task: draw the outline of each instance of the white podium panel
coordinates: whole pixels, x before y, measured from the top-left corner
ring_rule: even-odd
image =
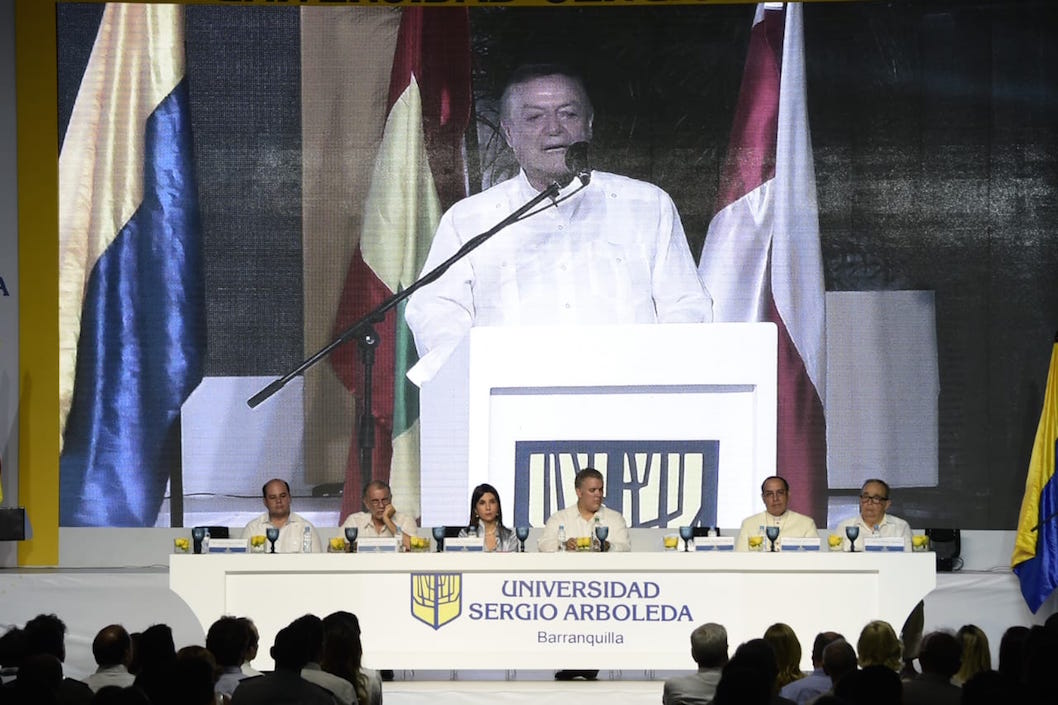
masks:
[[[607,480],[607,506],[621,511],[631,526],[738,525],[745,516],[759,511],[759,483],[775,472],[776,332],[773,323],[552,327],[474,327],[437,375],[421,389],[422,519],[424,526],[465,523],[471,488],[486,481],[499,490],[509,524],[541,526],[551,512],[575,500],[572,483],[576,471],[588,465],[598,468]]]
[[[693,669],[687,640],[693,628],[709,620],[725,625],[732,646],[759,636],[775,621],[787,622],[806,644],[820,631],[836,630],[853,639],[870,619],[886,619],[898,631],[913,607],[936,586],[934,554],[836,553],[696,553],[516,554],[438,553],[381,555],[321,554],[171,555],[169,587],[189,605],[204,629],[223,614],[251,616],[261,633],[257,668],[271,668],[268,652],[278,630],[306,612],[322,616],[339,609],[358,615],[363,633],[365,663],[373,668],[413,669],[554,669],[558,668]]]

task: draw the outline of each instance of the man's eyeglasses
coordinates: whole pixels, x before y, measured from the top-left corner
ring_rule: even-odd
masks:
[[[374,506],[383,506],[391,504],[391,498],[383,498],[381,499],[372,499],[367,501],[367,504]]]
[[[879,505],[889,500],[889,498],[887,497],[875,495],[862,494],[858,496],[861,503],[867,503],[872,504]]]

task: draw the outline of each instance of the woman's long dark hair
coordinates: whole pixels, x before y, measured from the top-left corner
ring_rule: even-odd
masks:
[[[478,526],[480,522],[479,518],[476,513],[476,506],[478,502],[484,494],[490,493],[496,498],[497,504],[497,525],[499,529],[504,528],[502,513],[502,505],[498,491],[491,484],[483,483],[473,489],[470,505],[470,516],[468,526]]]
[[[360,627],[356,615],[345,611],[337,611],[326,616],[323,620],[324,636],[323,653],[320,665],[323,670],[349,681],[353,686],[359,703],[367,705],[368,701],[366,678],[361,669],[362,657],[362,648]]]

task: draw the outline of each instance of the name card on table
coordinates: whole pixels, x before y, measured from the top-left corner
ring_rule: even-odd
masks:
[[[786,537],[781,539],[780,551],[819,551],[821,543],[820,538],[800,538]]]
[[[696,552],[705,551],[733,551],[735,537],[731,536],[722,536],[706,537],[694,537],[694,549]]]
[[[864,551],[874,551],[901,552],[905,551],[905,543],[903,537],[868,537],[863,540]]]
[[[398,552],[398,539],[394,537],[366,537],[357,539],[356,545],[358,553],[367,553]]]
[[[466,537],[464,538],[445,538],[443,548],[444,552],[484,552],[484,538]]]
[[[244,538],[210,538],[208,552],[211,553],[245,553],[248,549],[248,539]]]

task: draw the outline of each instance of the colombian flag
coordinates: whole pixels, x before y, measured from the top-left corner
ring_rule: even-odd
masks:
[[[107,4],[74,107],[59,160],[60,430],[64,444],[60,461],[60,523],[65,526],[154,526],[169,478],[180,461],[180,406],[201,380],[205,344],[201,229],[194,173],[187,83],[185,79],[183,9],[178,5],[144,4]]]
[[[1058,481],[1055,477],[1056,456],[1058,452],[1058,335],[1056,335],[1050,362],[1041,415],[1030,459],[1012,562],[1013,570],[1020,580],[1022,594],[1034,614],[1058,586]]]

